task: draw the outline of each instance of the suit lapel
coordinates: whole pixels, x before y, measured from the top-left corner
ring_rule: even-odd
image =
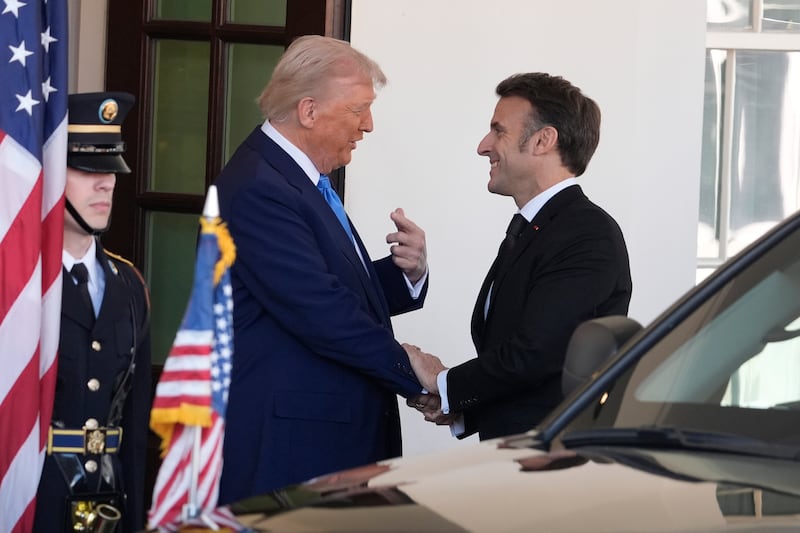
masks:
[[[579,185],[573,185],[564,189],[551,198],[537,213],[529,224],[524,229],[513,251],[507,268],[497,274],[496,285],[502,284],[506,274],[513,266],[518,259],[547,229],[553,220],[570,204],[575,200],[584,196]]]
[[[364,264],[360,259],[353,243],[321,193],[314,185],[299,165],[279,146],[259,128],[253,131],[246,141],[250,146],[264,157],[266,163],[272,166],[286,179],[288,183],[298,190],[309,203],[314,211],[323,219],[333,241],[357,273],[365,293],[377,315],[383,317],[384,323],[389,323],[388,305],[377,287],[377,274],[372,267],[369,256],[352,221],[348,219],[355,238],[364,259]]]
[[[351,228],[364,260],[364,264],[362,264],[359,258],[357,267],[359,274],[359,279],[364,289],[370,303],[377,316],[381,317],[381,322],[391,330],[392,329],[389,309],[378,275],[370,259],[367,251],[356,229],[351,222]]]
[[[577,199],[585,197],[579,185],[572,185],[559,192],[542,207],[520,236],[506,267],[502,272],[495,272],[497,267],[497,257],[493,263],[481,289],[473,314],[472,328],[473,332],[473,339],[479,338],[485,324],[483,316],[484,303],[491,286],[490,304],[487,315],[487,320],[492,312],[494,305],[494,299],[508,272],[513,269],[514,265],[521,255],[525,253],[547,229],[550,224],[564,208]]]

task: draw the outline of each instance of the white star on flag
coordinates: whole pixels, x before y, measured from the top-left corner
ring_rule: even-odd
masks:
[[[32,93],[30,89],[25,96],[15,95],[19,102],[19,106],[17,107],[15,111],[19,111],[24,109],[28,114],[32,116],[33,106],[37,105],[41,102],[32,98]]]
[[[42,91],[45,102],[48,102],[50,94],[54,92],[58,92],[56,88],[52,86],[51,81],[51,77],[47,76],[49,77],[42,83]]]
[[[20,62],[23,67],[26,66],[26,58],[31,55],[33,55],[33,52],[29,51],[25,48],[25,41],[23,40],[17,48],[12,45],[8,45],[12,52],[12,56],[8,63],[16,61]]]
[[[51,36],[50,26],[41,34],[41,43],[45,50],[45,52],[49,52],[49,47],[51,43],[59,41],[57,39]]]
[[[13,12],[13,13],[16,18],[20,17],[18,11],[20,7],[27,5],[17,0],[5,0],[6,8],[3,10],[2,15],[9,12]]]

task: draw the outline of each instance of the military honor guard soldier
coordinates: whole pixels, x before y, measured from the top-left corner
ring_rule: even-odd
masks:
[[[131,173],[122,156],[126,148],[121,136],[121,122],[134,103],[134,97],[126,93],[103,92],[70,95],[63,256],[63,287],[59,352],[55,399],[43,472],[38,489],[34,531],[40,533],[67,531],[134,532],[144,528],[144,480],[146,447],[151,397],[150,380],[150,339],[149,292],[141,275],[130,262],[103,249],[99,236],[108,228],[117,173]]]

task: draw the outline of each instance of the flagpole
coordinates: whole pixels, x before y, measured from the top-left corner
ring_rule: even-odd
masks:
[[[193,433],[193,442],[191,466],[191,476],[188,499],[182,510],[182,517],[184,521],[194,520],[199,519],[213,531],[218,531],[219,528],[216,523],[207,516],[204,512],[200,512],[201,507],[198,502],[198,488],[200,468],[201,446],[202,427],[195,425],[190,427]],[[202,215],[207,221],[211,221],[219,216],[219,210],[216,186],[210,185],[204,206]]]

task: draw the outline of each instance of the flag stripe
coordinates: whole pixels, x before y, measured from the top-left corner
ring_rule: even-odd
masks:
[[[23,2],[8,2],[0,17],[0,49],[5,51],[4,60],[0,62],[0,232],[0,394],[0,533],[26,533],[32,530],[36,492],[44,457],[44,447],[51,414],[55,382],[60,319],[61,281],[61,254],[63,234],[63,201],[66,167],[67,67],[67,0],[27,0]]]
[[[23,205],[30,199],[32,191],[37,184],[41,169],[41,163],[29,153],[10,136],[6,135],[4,131],[0,128],[0,174],[3,178],[3,195],[0,199],[2,207],[0,211],[0,243],[4,240],[9,227],[18,216]]]
[[[200,349],[193,348],[192,352],[185,354],[179,353],[175,350],[171,350],[169,359],[165,362],[164,370],[169,373],[166,376],[171,378],[171,373],[176,372],[196,370],[199,371],[210,372],[211,365],[209,357],[211,351],[209,350],[205,353],[200,355]]]
[[[24,286],[28,283],[40,256],[39,242],[41,238],[30,238],[40,236],[41,189],[41,182],[38,180],[27,199],[22,205],[18,215],[9,226],[4,238],[0,245],[0,262],[5,265],[13,264],[17,268],[3,270],[3,289],[0,293],[0,321],[4,320],[6,312],[18,297]]]

